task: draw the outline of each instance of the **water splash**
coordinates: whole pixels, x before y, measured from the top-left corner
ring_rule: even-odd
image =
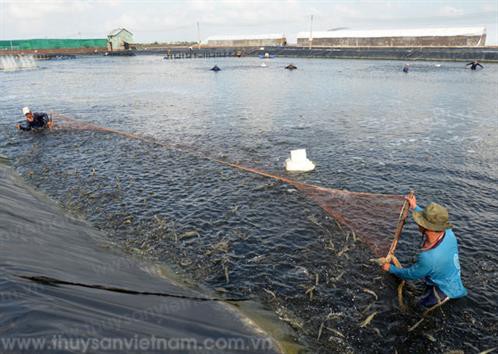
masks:
[[[9,55],[7,56],[0,56],[0,70],[7,71],[13,71],[29,69],[33,69],[37,67],[37,65],[33,55],[24,56],[14,55],[16,56]]]

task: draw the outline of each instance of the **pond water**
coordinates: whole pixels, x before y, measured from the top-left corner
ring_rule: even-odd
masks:
[[[102,57],[39,63],[37,70],[0,73],[0,154],[7,156],[26,181],[60,203],[67,211],[83,218],[105,231],[110,239],[124,249],[172,266],[184,278],[230,296],[252,296],[294,328],[295,340],[313,352],[426,352],[442,352],[458,349],[474,353],[497,345],[498,248],[496,244],[498,175],[498,65],[486,64],[482,71],[466,71],[464,63],[413,62],[409,74],[402,73],[403,62],[350,60],[225,58],[166,61],[160,56]],[[423,289],[421,282],[410,283],[404,297],[411,307],[406,314],[398,310],[395,279],[367,261],[373,257],[367,245],[352,240],[314,203],[291,186],[229,168],[186,152],[109,133],[64,129],[26,134],[13,129],[25,104],[35,111],[57,112],[76,119],[186,147],[193,151],[285,175],[283,164],[291,149],[304,148],[318,167],[311,173],[289,175],[294,179],[333,188],[372,193],[403,194],[415,189],[420,205],[433,201],[447,206],[459,242],[463,281],[470,296],[450,302],[411,333],[407,329],[421,318],[415,304]],[[397,253],[403,265],[412,263],[422,240],[410,218]],[[369,326],[360,327],[362,320],[377,312]],[[283,69],[291,61],[299,68],[293,71]],[[222,70],[216,73],[209,70],[216,63]]]

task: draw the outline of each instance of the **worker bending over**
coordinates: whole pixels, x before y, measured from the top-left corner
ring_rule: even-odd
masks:
[[[414,195],[410,195],[406,198],[413,212],[413,217],[424,237],[424,241],[416,263],[408,268],[399,268],[389,263],[383,264],[383,269],[405,280],[411,280],[424,279],[426,284],[426,292],[419,304],[425,307],[430,307],[442,301],[465,296],[468,292],[462,284],[457,241],[449,222],[447,209],[436,203],[431,203],[424,209],[418,206]]]
[[[47,113],[42,113],[34,112],[34,113],[27,107],[22,108],[22,112],[26,119],[26,121],[22,123],[17,123],[16,128],[24,131],[28,131],[34,129],[38,129],[51,128],[53,124],[51,119]]]

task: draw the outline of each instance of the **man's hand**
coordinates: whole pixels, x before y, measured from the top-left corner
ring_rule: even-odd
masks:
[[[389,271],[390,267],[390,263],[388,262],[389,263],[385,263],[382,265],[382,269],[387,272]]]
[[[18,129],[20,129],[20,124],[16,124],[16,129],[20,130]]]
[[[416,198],[414,194],[410,194],[406,196],[405,195],[405,199],[408,201],[410,208],[411,209],[415,209],[417,205]]]

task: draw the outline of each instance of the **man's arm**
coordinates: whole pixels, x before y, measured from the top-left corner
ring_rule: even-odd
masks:
[[[414,280],[421,279],[425,277],[430,274],[432,268],[430,264],[430,261],[425,254],[421,253],[418,257],[416,263],[410,267],[406,268],[398,268],[391,264],[389,270],[389,272],[397,276],[402,279],[407,280]]]
[[[476,66],[480,66],[482,68],[484,67],[479,63],[477,63]]]
[[[23,131],[27,131],[31,130],[31,126],[29,124],[25,123],[18,123],[16,126],[16,128]]]

